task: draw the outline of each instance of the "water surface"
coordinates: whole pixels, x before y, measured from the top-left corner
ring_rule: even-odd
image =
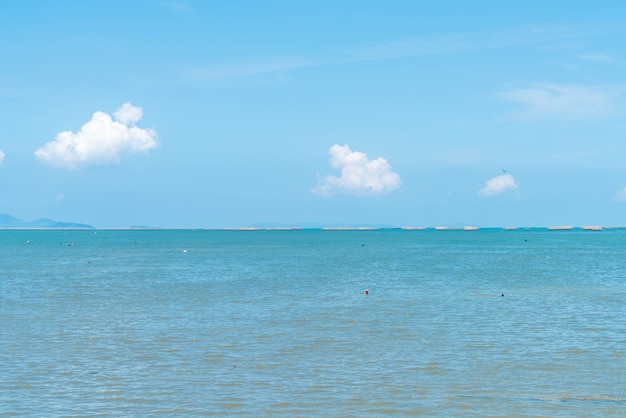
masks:
[[[626,412],[626,235],[621,231],[482,230],[478,231],[231,231],[181,230],[129,231],[6,231],[0,231],[0,416],[15,415],[198,415],[369,416],[392,415],[462,416],[624,416]]]

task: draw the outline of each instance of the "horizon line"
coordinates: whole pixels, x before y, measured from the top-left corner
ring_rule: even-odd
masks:
[[[577,230],[588,231],[597,231],[626,229],[626,225],[592,225],[572,226],[568,225],[546,226],[488,226],[484,227],[474,226],[447,226],[439,225],[427,227],[405,226],[342,226],[288,227],[82,227],[0,227],[0,231],[178,231],[191,231],[195,230],[214,231],[252,232],[263,231],[301,231],[306,230],[329,231],[366,231],[389,230],[397,230],[410,232],[415,231],[426,231],[449,232],[455,231],[470,232],[481,230],[500,230],[507,231],[530,230],[565,231]]]

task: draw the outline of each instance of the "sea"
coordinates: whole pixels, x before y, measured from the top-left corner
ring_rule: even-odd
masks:
[[[552,231],[522,228],[517,230],[490,229],[455,231],[385,229],[364,230],[0,230],[0,416],[234,416],[337,417],[424,416],[449,417],[626,417],[626,229]]]

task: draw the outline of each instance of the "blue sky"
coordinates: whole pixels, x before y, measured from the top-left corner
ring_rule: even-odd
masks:
[[[528,1],[513,5],[497,1],[235,1],[7,1],[0,2],[0,211],[27,220],[43,218],[86,223],[103,228],[139,225],[178,228],[245,227],[258,224],[305,225],[483,226],[626,225],[626,8],[621,1]]]

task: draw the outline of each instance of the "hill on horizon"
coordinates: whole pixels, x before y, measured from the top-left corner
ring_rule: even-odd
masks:
[[[7,214],[0,214],[0,229],[75,229],[94,229],[93,226],[85,224],[68,222],[60,222],[46,218],[39,219],[32,221],[25,221]]]

